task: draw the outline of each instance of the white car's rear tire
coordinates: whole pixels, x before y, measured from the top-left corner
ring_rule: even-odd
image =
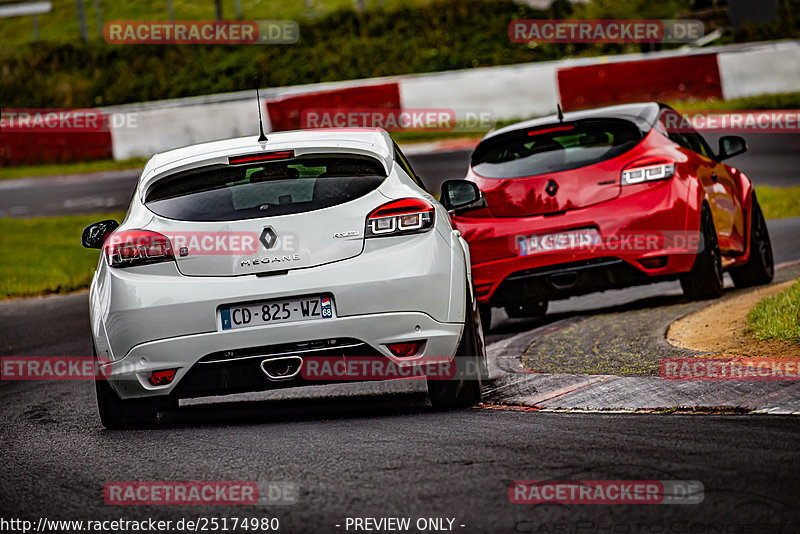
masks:
[[[119,397],[106,380],[99,379],[95,381],[98,410],[102,425],[109,429],[141,428],[152,427],[158,423],[158,414],[160,410],[164,410],[177,405],[176,400],[171,396],[124,400]]]
[[[483,332],[487,333],[491,330],[492,308],[487,304],[479,305],[479,311]]]
[[[454,358],[456,370],[455,376],[450,379],[428,379],[427,383],[430,401],[435,410],[445,410],[472,406],[480,402],[482,390],[482,379],[487,376],[486,355],[480,314],[477,303],[467,290],[468,297],[464,331]]]
[[[156,403],[151,400],[121,400],[106,381],[99,378],[96,382],[97,403],[101,422],[107,429],[116,429],[146,427],[155,425],[157,421]]]

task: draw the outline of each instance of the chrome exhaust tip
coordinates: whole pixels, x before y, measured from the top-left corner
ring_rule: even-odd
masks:
[[[261,369],[268,378],[275,381],[291,379],[299,374],[301,370],[303,361],[302,357],[298,356],[280,356],[282,357],[267,358],[261,361],[260,365]]]

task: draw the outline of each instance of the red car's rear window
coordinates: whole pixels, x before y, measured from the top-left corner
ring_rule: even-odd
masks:
[[[621,119],[589,119],[580,121],[550,124],[527,129],[521,129],[488,139],[478,145],[472,157],[472,169],[479,175],[491,178],[504,178],[525,177],[573,169],[589,165],[615,157],[633,148],[643,139],[643,133],[634,123]]]

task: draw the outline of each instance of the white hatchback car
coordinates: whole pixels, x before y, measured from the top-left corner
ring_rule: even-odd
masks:
[[[103,249],[90,290],[90,314],[95,353],[107,379],[96,381],[100,418],[107,428],[156,423],[160,412],[177,408],[179,399],[310,384],[300,372],[304,357],[314,356],[378,358],[402,366],[422,365],[427,359],[446,357],[459,371],[451,380],[427,380],[433,407],[468,405],[479,401],[485,366],[483,335],[471,282],[468,245],[452,227],[447,210],[482,201],[479,190],[468,181],[445,182],[441,204],[427,191],[387,132],[377,129],[332,129],[273,133],[266,142],[247,137],[190,146],[155,155],[145,165],[124,222],[102,221],[84,229],[83,246]]]

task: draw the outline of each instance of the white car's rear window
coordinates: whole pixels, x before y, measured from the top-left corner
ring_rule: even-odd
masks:
[[[221,221],[257,218],[306,212],[333,206],[356,199],[376,189],[386,178],[384,167],[379,161],[368,157],[340,155],[306,155],[286,160],[246,165],[231,165],[201,168],[167,177],[152,186],[146,196],[145,205],[156,214],[173,219],[192,221]]]

